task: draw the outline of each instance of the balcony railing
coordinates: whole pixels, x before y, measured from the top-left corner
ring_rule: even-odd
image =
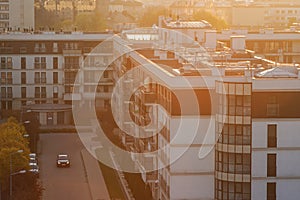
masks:
[[[142,90],[141,93],[141,98],[144,103],[155,103],[156,99],[156,93],[155,93],[151,91]]]

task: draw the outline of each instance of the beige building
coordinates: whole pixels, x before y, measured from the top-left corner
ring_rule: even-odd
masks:
[[[1,0],[0,3],[0,30],[4,30],[10,28],[13,30],[23,29],[25,28],[29,28],[29,29],[34,27],[34,0]]]

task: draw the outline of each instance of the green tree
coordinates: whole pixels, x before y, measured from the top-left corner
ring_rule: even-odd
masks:
[[[83,31],[103,31],[106,29],[106,25],[105,18],[98,12],[94,12],[96,13],[88,14],[78,14],[80,15],[76,16],[75,23],[74,25],[76,26],[78,30]]]
[[[28,161],[29,163],[29,159],[28,155],[30,152],[28,145],[28,140],[23,136],[26,132],[24,126],[20,124],[16,119],[11,117],[7,121],[7,122],[0,125],[0,177],[2,188],[7,189],[8,187],[8,182],[10,174],[10,160],[11,162],[12,172],[14,172],[29,168]],[[15,153],[19,150],[23,150],[23,153]]]
[[[220,30],[228,28],[228,24],[222,19],[218,17],[207,11],[203,10],[196,12],[193,16],[194,20],[204,20],[208,22],[213,26],[211,27],[218,29],[216,30]]]
[[[41,182],[38,182],[35,175],[31,173],[25,173],[27,174],[18,175],[14,177],[13,198],[13,200],[37,200],[41,199],[43,189],[40,183]]]
[[[161,6],[151,6],[147,7],[143,15],[139,20],[139,23],[141,27],[150,27],[154,24],[158,25],[158,17],[160,16],[164,16],[168,15],[168,12],[166,8]]]

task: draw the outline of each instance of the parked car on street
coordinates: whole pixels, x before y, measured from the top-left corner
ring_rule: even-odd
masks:
[[[38,176],[39,178],[39,169],[38,165],[30,165],[30,167],[29,172],[30,172]]]

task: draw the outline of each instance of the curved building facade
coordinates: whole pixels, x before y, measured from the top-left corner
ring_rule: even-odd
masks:
[[[233,82],[217,82],[216,87],[216,91],[218,98],[218,107],[216,121],[216,133],[218,138],[215,153],[215,199],[221,200],[234,199],[241,199],[246,200],[251,199],[251,122],[251,97],[252,85],[251,83]]]

